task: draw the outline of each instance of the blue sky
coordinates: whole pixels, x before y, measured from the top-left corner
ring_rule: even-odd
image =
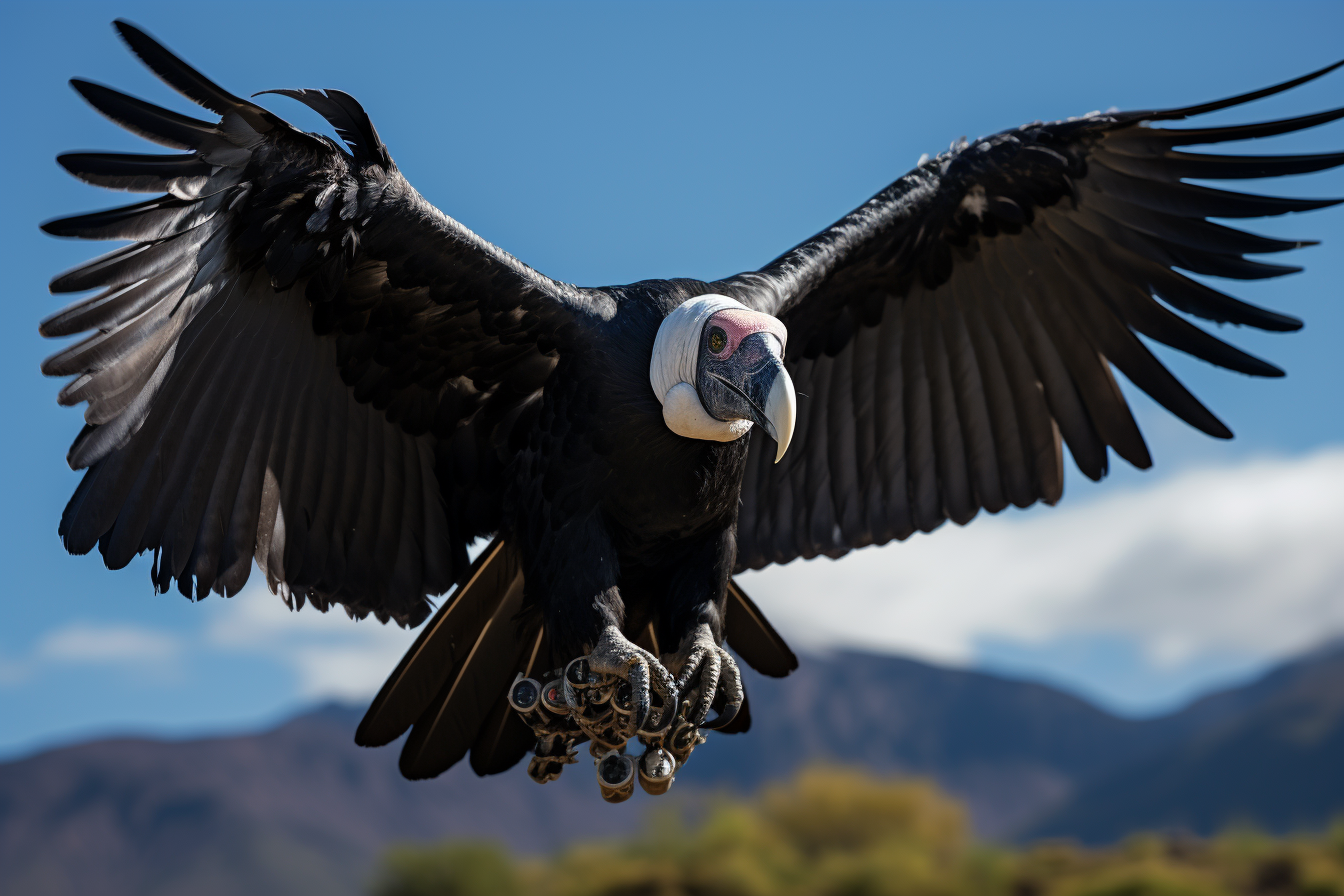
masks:
[[[261,592],[199,605],[151,592],[145,561],[112,574],[94,557],[68,558],[56,538],[57,517],[78,478],[63,463],[79,414],[54,404],[59,383],[39,376],[38,362],[56,348],[37,337],[36,322],[60,304],[44,288],[51,275],[91,255],[91,247],[44,237],[35,224],[49,217],[113,205],[120,198],[76,183],[51,161],[58,152],[77,149],[152,150],[85,108],[64,81],[86,76],[185,110],[120,44],[107,23],[122,15],[147,28],[228,89],[241,94],[276,87],[342,87],[363,101],[402,170],[424,195],[459,220],[551,276],[589,286],[668,276],[714,278],[759,265],[831,222],[954,138],[1098,109],[1178,105],[1250,90],[1311,70],[1344,55],[1344,5],[1337,3],[650,4],[10,3],[0,44],[7,183],[0,243],[8,283],[0,345],[9,433],[0,442],[0,560],[0,756],[100,731],[188,732],[257,724],[317,698],[371,694],[406,642],[406,634],[306,613],[291,617]],[[1126,712],[1159,712],[1202,690],[1246,676],[1343,629],[1344,569],[1328,560],[1344,529],[1342,390],[1344,209],[1258,223],[1258,231],[1324,241],[1292,258],[1308,271],[1278,282],[1238,285],[1238,295],[1306,318],[1307,330],[1291,336],[1232,331],[1234,342],[1289,369],[1288,380],[1257,381],[1163,354],[1182,378],[1239,434],[1233,444],[1211,442],[1134,398],[1158,466],[1146,474],[1120,469],[1099,486],[1071,478],[1062,508],[1007,515],[840,562],[754,578],[752,594],[814,648],[860,644],[1055,681]],[[1218,119],[1258,120],[1344,105],[1344,73]],[[1344,173],[1330,172],[1246,189],[1344,197]],[[1276,141],[1274,151],[1325,151],[1344,147],[1344,124]],[[319,123],[297,103],[268,96],[268,106],[308,128]],[[823,626],[799,581],[830,589]],[[1071,578],[1042,574],[1061,556]]]

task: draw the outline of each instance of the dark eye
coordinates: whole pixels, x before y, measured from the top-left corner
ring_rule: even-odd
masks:
[[[709,334],[708,345],[712,353],[717,354],[721,353],[727,345],[727,337],[725,331],[717,327],[712,327]]]

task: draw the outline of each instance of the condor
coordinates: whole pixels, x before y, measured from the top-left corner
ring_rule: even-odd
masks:
[[[478,774],[504,771],[531,751],[530,774],[549,781],[589,742],[604,797],[664,791],[707,729],[743,730],[750,719],[735,655],[767,675],[787,675],[797,659],[731,577],[740,570],[852,550],[1062,496],[1063,444],[1089,479],[1106,475],[1110,452],[1141,469],[1152,460],[1114,376],[1114,369],[1187,424],[1219,439],[1233,434],[1146,349],[1141,335],[1221,367],[1261,377],[1282,371],[1219,340],[1189,318],[1292,331],[1300,321],[1229,297],[1188,274],[1259,280],[1297,269],[1245,257],[1300,247],[1209,221],[1315,210],[1338,200],[1273,198],[1188,183],[1297,174],[1344,165],[1344,155],[1226,155],[1180,148],[1270,137],[1344,118],[1344,109],[1265,123],[1190,129],[1167,124],[1281,92],[1339,67],[1222,101],[1172,110],[1098,113],[961,142],[915,168],[838,222],[760,269],[711,283],[686,279],[587,289],[548,279],[437,210],[406,182],[361,106],[343,91],[277,90],[323,114],[345,143],[300,131],[264,108],[224,91],[131,24],[116,22],[120,35],[156,75],[219,119],[189,118],[85,80],[72,85],[101,114],[176,154],[64,154],[58,161],[77,178],[105,188],[160,194],[141,203],[44,224],[51,235],[130,242],[51,281],[53,293],[96,291],[41,323],[45,337],[91,333],[45,361],[46,375],[72,377],[59,402],[88,405],[68,462],[87,471],[59,523],[65,547],[82,555],[97,546],[111,569],[152,550],[154,587],[194,597],[239,592],[255,563],[284,601],[419,626],[432,612],[431,596],[451,592],[372,704],[355,737],[363,745],[385,745],[409,730],[400,765],[409,778],[433,777],[467,756]]]

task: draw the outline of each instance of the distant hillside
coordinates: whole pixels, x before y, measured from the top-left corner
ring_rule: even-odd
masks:
[[[1186,830],[1208,834],[1231,822],[1248,821],[1275,831],[1318,828],[1344,813],[1344,651],[1335,648],[1284,666],[1252,685],[1204,698],[1175,716],[1154,723],[1168,728],[1167,747],[1090,779],[1064,804],[1028,828],[1030,836],[1065,835],[1096,843],[1110,842],[1136,829]]]
[[[1050,687],[861,653],[804,658],[800,670],[784,682],[749,676],[753,731],[739,736],[712,735],[677,780],[670,798],[695,800],[724,787],[748,790],[815,759],[932,777],[967,803],[980,834],[1004,839],[1030,830],[1105,839],[1138,827],[1178,825],[1207,830],[1232,816],[1251,815],[1272,824],[1320,823],[1344,804],[1344,780],[1324,768],[1339,751],[1339,708],[1344,702],[1344,651],[1310,657],[1248,687],[1209,698],[1172,717],[1143,723],[1120,719]],[[543,852],[568,841],[629,831],[653,802],[642,794],[619,807],[601,803],[589,764],[573,765],[556,784],[535,786],[520,769],[478,780],[463,766],[432,782],[407,782],[397,773],[395,748],[364,751],[350,741],[361,710],[331,705],[261,734],[177,742],[120,738],[60,749],[0,765],[0,893],[59,894],[359,894],[378,854],[391,842],[454,836],[497,839],[519,852]]]
[[[1108,714],[1083,700],[1047,686],[970,671],[946,669],[907,659],[843,652],[823,658],[805,657],[800,669],[784,681],[752,677],[748,684],[753,726],[745,736],[716,737],[695,753],[684,777],[692,784],[733,783],[744,789],[787,776],[807,761],[826,760],[936,778],[944,788],[967,803],[981,836],[1007,837],[1049,807],[1062,803],[1083,780],[1159,746],[1164,732]]]

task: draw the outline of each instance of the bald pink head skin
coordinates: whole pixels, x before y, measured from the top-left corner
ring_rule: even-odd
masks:
[[[775,336],[780,341],[781,353],[787,342],[787,331],[782,322],[773,316],[743,308],[730,308],[716,313],[707,320],[704,327],[717,326],[722,328],[728,339],[722,351],[711,354],[716,358],[722,359],[730,357],[737,349],[742,340],[754,333],[765,332]]]
[[[783,357],[787,334],[784,323],[771,315],[748,309],[735,299],[714,293],[693,297],[671,311],[662,322],[655,337],[649,371],[650,384],[662,404],[664,422],[673,433],[686,438],[720,442],[737,441],[758,425],[776,442],[776,462],[782,457],[793,434],[796,417],[796,396]]]
[[[763,427],[776,442],[776,462],[782,457],[792,436],[796,415],[795,393],[783,360],[787,334],[784,324],[773,316],[738,306],[725,308],[711,314],[702,325],[697,362],[696,390],[700,406],[709,416],[720,421],[748,420]],[[714,350],[721,338],[723,345]]]

